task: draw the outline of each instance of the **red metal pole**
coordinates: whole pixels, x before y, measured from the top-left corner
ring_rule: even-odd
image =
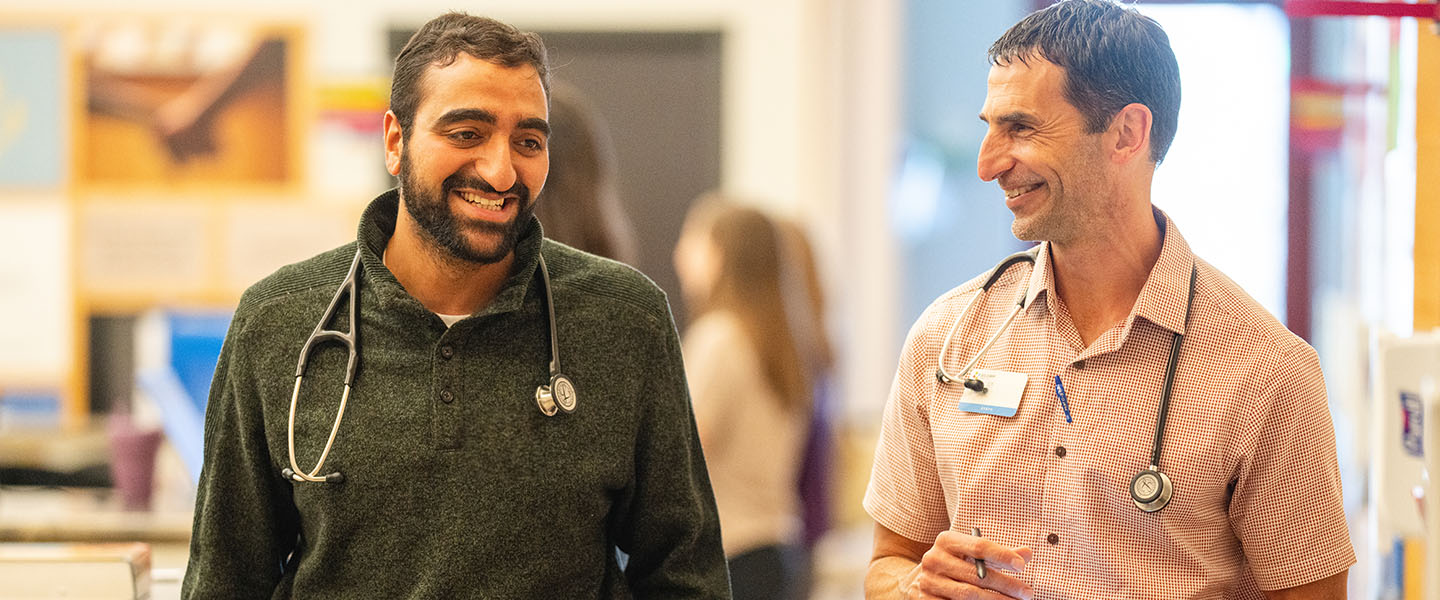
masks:
[[[1312,181],[1315,159],[1311,152],[1297,143],[1292,134],[1289,152],[1288,246],[1286,273],[1286,309],[1285,322],[1290,331],[1310,342],[1313,303],[1312,292],[1312,260],[1313,198]],[[1312,77],[1313,72],[1313,36],[1311,22],[1292,16],[1290,20],[1291,58],[1291,81]]]
[[[1378,2],[1317,0],[1287,0],[1283,6],[1285,13],[1293,18],[1324,16],[1360,16],[1409,17],[1431,19],[1440,19],[1440,5],[1435,2],[1419,3],[1415,4],[1389,1]]]

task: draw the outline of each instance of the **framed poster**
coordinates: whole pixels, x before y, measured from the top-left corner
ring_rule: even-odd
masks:
[[[298,33],[292,30],[223,21],[204,22],[151,19],[90,22],[77,33],[83,94],[82,126],[76,138],[76,180],[87,185],[166,188],[189,186],[244,186],[293,183],[298,169],[294,71]]]

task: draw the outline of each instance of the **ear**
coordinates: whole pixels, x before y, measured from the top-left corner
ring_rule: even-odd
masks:
[[[392,111],[387,111],[384,116],[383,125],[386,169],[393,176],[398,176],[400,169],[404,138],[404,134],[396,116]]]
[[[1111,129],[1115,142],[1112,151],[1112,158],[1115,162],[1126,163],[1137,157],[1149,162],[1152,114],[1149,108],[1140,103],[1131,103],[1120,110],[1112,120]]]

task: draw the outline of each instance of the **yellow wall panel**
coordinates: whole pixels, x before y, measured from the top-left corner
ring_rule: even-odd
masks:
[[[1433,20],[1419,20],[1417,113],[1416,128],[1417,137],[1415,234],[1415,306],[1414,325],[1417,332],[1440,327],[1440,35]]]

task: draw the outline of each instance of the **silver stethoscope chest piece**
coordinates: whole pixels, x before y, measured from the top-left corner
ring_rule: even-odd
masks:
[[[568,413],[575,410],[577,402],[577,396],[575,388],[572,381],[567,377],[557,374],[552,380],[551,386],[554,394],[555,399],[561,410]]]
[[[577,404],[577,394],[572,381],[563,374],[557,374],[552,377],[549,385],[543,385],[536,388],[536,401],[542,413],[548,416],[553,416],[562,411],[568,413],[573,412]]]
[[[542,413],[547,416],[555,416],[558,412],[558,405],[555,403],[551,389],[551,386],[546,385],[542,385],[537,387],[535,395],[536,402]]]
[[[1167,506],[1173,496],[1173,486],[1168,476],[1158,470],[1156,466],[1151,465],[1149,469],[1143,470],[1132,479],[1130,490],[1130,494],[1135,505],[1141,510],[1148,513],[1156,512]]]

